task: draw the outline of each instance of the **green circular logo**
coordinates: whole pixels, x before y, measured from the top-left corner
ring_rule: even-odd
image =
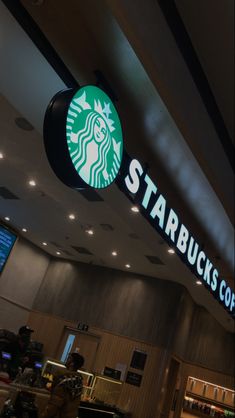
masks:
[[[115,179],[120,168],[123,150],[123,142],[121,124],[116,110],[110,98],[100,89],[94,86],[87,86],[80,89],[74,96],[69,106],[66,123],[66,132],[68,149],[74,167],[81,179],[90,186],[96,188],[104,188],[110,185]]]

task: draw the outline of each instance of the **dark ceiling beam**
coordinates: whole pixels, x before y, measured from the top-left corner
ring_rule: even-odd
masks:
[[[214,96],[202,67],[185,26],[177,8],[174,0],[158,0],[158,2],[164,15],[168,25],[174,37],[176,43],[182,55],[194,81],[204,104],[216,131],[225,153],[231,165],[233,172],[234,170],[234,164],[235,158],[234,147],[223,118],[217,104]]]
[[[3,3],[14,17],[36,46],[48,62],[58,75],[68,88],[80,88],[78,83],[50,43],[39,27],[21,3],[20,1],[10,0],[2,0]]]

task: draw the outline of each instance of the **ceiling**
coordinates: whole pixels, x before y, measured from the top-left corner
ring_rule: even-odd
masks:
[[[22,0],[22,4],[37,24],[79,85],[98,83],[94,70],[100,70],[117,97],[116,105],[122,122],[125,144],[128,153],[149,164],[149,172],[167,199],[169,205],[174,208],[228,282],[233,286],[234,254],[234,173],[222,141],[207,110],[203,99],[177,43],[157,1],[137,2],[126,0],[88,0],[84,2],[70,0],[68,9],[62,1],[43,0]],[[130,203],[114,184],[110,188],[91,194],[69,189],[57,179],[49,166],[44,150],[42,134],[44,114],[48,103],[56,92],[70,85],[57,70],[59,60],[53,65],[55,56],[50,52],[46,58],[16,21],[7,8],[8,0],[0,3],[0,56],[1,60],[0,75],[1,142],[0,151],[6,157],[0,161],[1,185],[16,195],[19,199],[0,199],[0,219],[4,222],[5,215],[10,217],[10,226],[52,256],[124,270],[127,263],[131,265],[130,271],[148,276],[179,282],[187,288],[196,302],[205,306],[226,329],[233,331],[233,322],[203,286],[195,285],[195,278],[176,255],[169,255],[167,244],[139,213],[132,213]],[[233,21],[230,14],[233,1],[214,2],[213,24],[208,37],[209,3],[178,0],[176,4],[209,82],[230,137],[233,138],[232,114],[233,108],[232,97],[233,73],[231,68]],[[24,130],[18,126],[21,116],[32,125],[33,130]],[[214,48],[213,39],[227,47]],[[33,189],[27,184],[33,178],[37,184]],[[70,213],[76,214],[75,221],[68,218]],[[119,253],[116,258],[110,254],[114,249]],[[88,235],[86,230],[94,229],[94,235]],[[24,235],[20,230],[25,227],[28,232]],[[88,250],[89,254],[81,253],[81,248]],[[42,242],[47,242],[47,247],[42,246]]]

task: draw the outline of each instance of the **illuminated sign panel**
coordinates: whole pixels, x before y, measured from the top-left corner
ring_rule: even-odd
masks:
[[[101,188],[108,187],[114,180],[118,186],[126,195],[132,201],[139,204],[142,214],[170,245],[175,247],[178,254],[191,270],[204,284],[212,294],[233,317],[235,310],[235,295],[224,279],[219,278],[219,272],[196,241],[187,228],[180,220],[174,210],[168,207],[164,195],[159,191],[157,186],[137,159],[129,157],[123,149],[123,143],[121,125],[115,108],[108,96],[99,88],[92,86],[86,86],[76,92],[70,89],[58,93],[52,100],[47,109],[44,122],[44,137],[45,147],[49,161],[56,175],[66,184],[70,187],[77,189],[88,187]]]
[[[184,224],[180,222],[179,218],[175,211],[167,206],[166,200],[159,190],[157,186],[144,170],[140,162],[125,155],[125,164],[122,165],[121,172],[121,176],[117,179],[117,183],[121,190],[139,205],[142,213],[156,230],[166,239],[169,244],[174,246],[178,254],[196,276],[201,279],[204,284],[213,295],[225,308],[231,315],[234,315],[235,309],[235,295],[224,279],[219,278],[219,272],[196,241]]]
[[[6,228],[0,225],[0,273],[1,273],[4,267],[12,249],[17,238],[16,235],[11,232]]]
[[[69,153],[74,167],[78,174],[83,180],[88,185],[95,188],[104,188],[110,185],[116,177],[120,168],[123,148],[122,132],[119,117],[113,104],[107,95],[99,88],[92,86],[88,86],[80,89],[73,97],[68,109],[66,124],[66,134]]]

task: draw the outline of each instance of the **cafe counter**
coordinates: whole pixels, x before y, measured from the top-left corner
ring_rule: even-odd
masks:
[[[41,389],[12,383],[7,385],[7,384],[0,383],[0,411],[1,413],[5,401],[10,398],[14,402],[17,396],[21,392],[26,392],[35,395],[35,404],[38,408],[39,418],[41,413],[44,409],[48,401],[50,394],[47,389]],[[122,411],[116,407],[114,407],[97,402],[81,401],[78,414],[79,418],[105,418],[107,415],[107,418],[126,418],[131,416],[124,411]]]

